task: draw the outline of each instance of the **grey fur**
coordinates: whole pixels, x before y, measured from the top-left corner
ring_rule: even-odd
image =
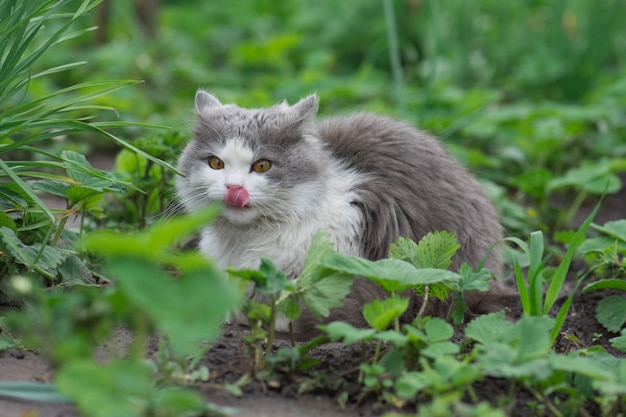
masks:
[[[361,211],[360,255],[374,261],[387,256],[390,243],[402,236],[418,240],[431,231],[445,230],[456,234],[461,247],[453,259],[452,270],[464,263],[477,267],[493,245],[502,238],[502,229],[494,206],[474,178],[449,155],[435,139],[403,122],[373,114],[365,113],[315,122],[319,99],[314,94],[289,107],[284,103],[263,109],[243,109],[233,105],[223,105],[210,94],[200,91],[196,96],[196,122],[193,141],[188,145],[179,161],[178,168],[188,177],[178,182],[177,187],[183,200],[190,195],[187,191],[189,179],[215,148],[234,137],[245,139],[257,157],[271,159],[273,166],[267,173],[268,178],[283,189],[294,189],[303,184],[319,184],[319,192],[323,193],[330,159],[340,159],[345,167],[361,174],[364,179],[355,191],[358,197],[351,203]],[[377,286],[366,280],[358,279],[343,306],[332,311],[330,320],[343,319],[355,325],[365,325],[359,310],[366,301],[385,296]],[[499,283],[490,294],[469,295],[469,307],[476,312],[493,311],[512,302]],[[220,218],[217,227],[224,233],[253,233],[281,221],[281,213],[275,213],[248,226],[232,225]],[[307,313],[294,325],[300,339],[305,339],[315,332],[316,321]],[[502,272],[500,251],[497,245],[484,263],[498,277]],[[413,312],[419,307],[419,301],[414,299]]]

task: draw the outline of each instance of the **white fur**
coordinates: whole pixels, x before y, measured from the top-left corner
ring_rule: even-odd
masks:
[[[309,183],[280,194],[285,211],[274,219],[253,206],[263,203],[272,192],[282,192],[273,188],[263,178],[262,174],[251,173],[241,178],[241,184],[247,188],[250,194],[250,209],[239,210],[225,209],[224,216],[229,220],[228,224],[220,223],[208,226],[202,233],[200,249],[206,256],[215,260],[220,267],[233,266],[237,268],[258,268],[262,257],[269,258],[289,276],[294,277],[300,272],[313,235],[320,229],[327,229],[338,251],[348,254],[359,255],[359,231],[361,227],[361,214],[358,208],[349,203],[358,198],[353,191],[356,185],[363,180],[362,176],[341,166],[338,161],[329,161],[333,166],[329,168],[325,184]],[[227,152],[223,158],[225,169],[219,171],[228,171],[229,161],[246,153],[234,142],[230,142],[235,146],[223,148]],[[225,178],[231,174],[224,172]],[[259,216],[251,221],[251,216]]]

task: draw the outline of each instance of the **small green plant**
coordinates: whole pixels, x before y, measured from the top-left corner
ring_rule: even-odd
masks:
[[[541,231],[531,232],[528,244],[517,238],[510,237],[505,239],[517,244],[528,258],[529,267],[527,279],[525,279],[519,260],[515,260],[515,278],[524,314],[531,316],[544,316],[549,314],[558,298],[563,286],[572,261],[579,247],[585,240],[586,233],[600,207],[600,202],[583,223],[570,240],[568,249],[556,270],[549,280],[548,287],[544,294],[545,267],[548,259],[544,257],[544,246],[543,235]],[[559,334],[564,320],[569,309],[575,293],[575,289],[560,308],[557,314],[556,324],[552,329],[552,341],[554,342]],[[584,277],[584,276],[579,279],[576,289]]]
[[[95,99],[136,83],[128,80],[112,81],[92,81],[70,85],[35,98],[30,90],[35,84],[51,76],[82,66],[85,62],[72,62],[33,72],[39,60],[60,43],[84,34],[86,29],[73,30],[73,26],[98,5],[99,0],[84,0],[73,13],[64,13],[71,0],[21,1],[4,3],[0,6],[0,126],[0,225],[2,232],[0,239],[0,279],[7,274],[34,271],[54,282],[69,269],[77,270],[81,261],[69,245],[58,243],[63,240],[75,241],[64,228],[69,218],[77,215],[81,217],[81,229],[87,213],[98,218],[103,212],[97,205],[105,193],[122,192],[136,187],[130,183],[119,180],[109,173],[92,168],[83,155],[73,151],[66,151],[56,154],[49,150],[52,141],[91,135],[101,136],[142,156],[165,169],[176,171],[171,165],[154,157],[110,132],[109,130],[132,125],[124,122],[95,121],[86,113],[101,111],[103,107],[92,103]],[[42,201],[41,192],[66,199],[67,205],[65,209],[51,209]],[[66,283],[77,278],[62,277]]]
[[[13,277],[12,282],[27,303],[26,309],[6,314],[5,323],[31,348],[39,349],[57,368],[55,382],[59,392],[76,402],[83,413],[100,417],[119,415],[134,417],[157,415],[174,417],[186,413],[191,416],[201,416],[218,409],[205,402],[200,393],[178,386],[191,384],[191,379],[201,380],[206,371],[192,363],[181,369],[188,377],[179,377],[171,363],[182,363],[187,357],[207,351],[200,346],[201,342],[213,340],[218,334],[222,320],[239,302],[240,292],[206,260],[197,253],[177,253],[173,249],[177,243],[217,216],[220,207],[214,206],[193,216],[179,218],[155,225],[143,233],[129,234],[99,231],[89,234],[85,239],[83,249],[103,258],[107,275],[115,284],[105,289],[92,286],[67,289],[58,286],[49,292],[37,287],[36,281],[25,277]],[[105,365],[94,360],[94,349],[103,341],[111,337],[115,328],[124,324],[134,335],[127,357],[119,358],[113,353]],[[162,335],[160,360],[151,366],[144,360],[144,345],[156,330]],[[162,373],[158,365],[164,366]]]

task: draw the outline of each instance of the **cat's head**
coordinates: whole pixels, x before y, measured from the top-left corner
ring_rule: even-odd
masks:
[[[223,105],[214,96],[198,90],[195,101],[196,120],[193,139],[187,146],[178,163],[178,168],[185,176],[177,181],[177,191],[181,202],[188,211],[196,211],[215,201],[225,202],[223,217],[234,224],[247,224],[262,217],[280,221],[289,221],[288,216],[297,215],[310,204],[309,197],[316,189],[321,169],[324,165],[322,146],[316,136],[315,118],[318,107],[318,98],[312,95],[291,106],[284,102],[265,109],[244,109],[232,104]]]

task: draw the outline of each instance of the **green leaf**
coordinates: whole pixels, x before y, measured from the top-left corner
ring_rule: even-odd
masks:
[[[323,317],[327,317],[330,313],[330,309],[341,306],[343,298],[349,293],[353,281],[353,277],[340,273],[333,273],[326,275],[313,286],[298,293],[301,300],[312,314],[318,318]]]
[[[478,271],[474,271],[470,265],[465,263],[459,268],[458,273],[461,279],[459,283],[458,287],[453,286],[452,288],[456,291],[488,291],[490,287],[490,282],[493,274],[487,269],[481,269]]]
[[[585,293],[592,291],[608,289],[617,290],[626,292],[626,280],[622,279],[602,279],[604,280],[599,280],[590,284],[583,288],[582,292]]]
[[[576,232],[573,237],[566,253],[551,280],[545,295],[543,310],[543,314],[549,314],[549,313],[557,299],[562,288],[574,256],[579,246],[584,242],[586,233],[599,209],[602,199],[601,199],[596,206]]]
[[[363,341],[371,340],[376,333],[376,330],[372,329],[360,329],[344,322],[333,322],[319,327],[326,332],[331,340],[331,341],[335,342],[343,339],[343,343],[347,345]]]
[[[620,219],[622,220],[610,221],[606,222],[603,226],[599,226],[595,224],[590,225],[597,230],[614,238],[618,239],[622,242],[626,242],[626,219]]]
[[[126,297],[150,317],[161,331],[168,335],[173,348],[177,353],[192,354],[200,341],[213,339],[218,333],[220,323],[224,318],[239,302],[239,291],[213,268],[206,268],[187,272],[176,281],[162,271],[158,265],[143,259],[116,258],[109,263],[108,268]]]
[[[375,282],[389,293],[400,292],[407,288],[422,284],[430,284],[440,282],[458,281],[460,277],[451,271],[427,268],[419,269],[407,262],[397,259],[384,259],[374,262],[362,258],[349,256],[337,253],[333,253],[323,259],[322,263],[325,267],[348,274],[355,275],[367,278]]]
[[[562,355],[552,354],[548,357],[550,364],[554,369],[562,371],[575,373],[596,380],[610,381],[614,379],[614,372],[604,364],[591,357],[580,356],[580,352],[573,352],[567,355]]]
[[[410,263],[419,268],[419,262],[417,258],[417,243],[409,238],[400,237],[398,240],[390,245],[389,254],[389,258],[393,258],[402,260]]]
[[[584,161],[582,166],[570,169],[563,176],[554,178],[548,182],[547,187],[548,191],[553,191],[564,188],[570,187],[574,187],[593,194],[601,194],[605,192],[611,194],[617,192],[621,187],[621,181],[615,174],[611,173],[612,166],[610,160],[605,158],[598,161],[592,162]]]
[[[611,344],[614,348],[623,352],[626,352],[626,329],[622,329],[620,335],[620,336],[609,339],[609,340]]]
[[[448,269],[452,262],[452,257],[460,247],[458,243],[455,235],[446,231],[437,231],[429,233],[420,240],[417,244],[409,238],[400,238],[394,243],[390,247],[389,257],[402,260],[410,263],[414,266],[418,268]]]
[[[140,362],[129,360],[116,360],[103,365],[90,360],[76,360],[70,362],[59,370],[56,376],[56,382],[60,391],[75,401],[82,413],[95,417],[112,417],[116,416],[139,417],[144,416],[150,400],[154,394],[153,377],[148,367]]]
[[[465,330],[465,336],[485,345],[501,341],[508,332],[513,323],[506,320],[504,311],[482,315],[469,322]]]
[[[425,331],[429,341],[434,342],[446,341],[453,337],[454,333],[454,328],[448,323],[444,320],[438,317],[430,317],[426,322],[424,326]]]
[[[14,231],[4,226],[0,228],[0,238],[4,243],[8,251],[15,259],[19,263],[27,266],[33,269],[49,278],[53,278],[57,269],[68,255],[75,253],[73,251],[61,249],[39,243],[31,245],[25,245],[19,240]]]
[[[397,379],[394,387],[397,394],[400,398],[410,399],[415,397],[418,393],[426,388],[430,385],[425,374],[418,372],[406,372]]]
[[[60,403],[69,402],[69,398],[59,393],[55,385],[51,384],[35,382],[0,381],[0,395],[31,401],[36,401]]]
[[[420,240],[417,246],[416,258],[419,263],[418,267],[425,268],[448,269],[452,263],[452,258],[460,247],[454,234],[446,231],[438,231],[429,233]]]
[[[379,300],[374,300],[365,304],[363,308],[363,315],[368,324],[376,330],[381,331],[387,328],[392,322],[400,317],[405,312],[409,305],[409,298],[394,296],[381,301]]]
[[[184,216],[155,224],[148,230],[140,233],[128,234],[117,233],[110,231],[97,231],[90,234],[85,238],[83,243],[85,248],[90,251],[108,257],[123,257],[132,256],[141,257],[159,263],[170,259],[171,247],[184,238],[190,235],[217,217],[221,209],[221,205],[209,205],[206,209],[188,216]]]
[[[600,323],[610,331],[616,333],[620,331],[626,322],[626,298],[619,295],[611,295],[602,299],[598,304],[596,311],[596,317]]]
[[[265,295],[274,295],[280,293],[288,285],[289,281],[286,275],[279,269],[267,258],[262,258],[259,270],[263,278],[262,282],[255,282],[255,291]]]

